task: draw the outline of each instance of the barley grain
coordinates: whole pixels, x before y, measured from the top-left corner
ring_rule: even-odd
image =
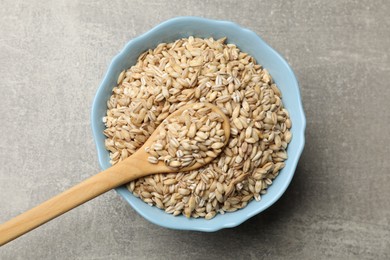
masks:
[[[224,44],[225,39],[203,39],[190,37],[166,44],[160,44],[153,50],[148,50],[139,57],[137,63],[127,70],[121,72],[107,105],[107,114],[102,120],[106,127],[104,133],[107,138],[105,144],[110,153],[110,161],[113,165],[136,152],[153,132],[169,115],[188,103],[209,102],[215,104],[230,118],[231,136],[227,145],[223,148],[223,140],[216,137],[223,136],[222,128],[210,120],[194,122],[188,116],[183,118],[182,122],[169,123],[169,130],[160,133],[162,142],[157,143],[147,149],[150,154],[148,161],[152,163],[162,162],[177,167],[187,166],[206,156],[215,158],[211,163],[197,170],[181,174],[159,174],[138,179],[128,184],[128,188],[136,196],[151,204],[163,209],[168,213],[176,215],[183,214],[188,217],[212,219],[217,213],[231,212],[246,206],[251,199],[259,201],[269,185],[283,167],[287,156],[286,149],[292,138],[290,130],[292,126],[288,111],[283,106],[281,93],[268,72],[255,62],[251,56],[242,52],[233,44]],[[168,144],[171,149],[164,149]]]

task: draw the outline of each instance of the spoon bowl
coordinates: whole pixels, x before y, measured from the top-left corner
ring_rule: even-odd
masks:
[[[224,145],[226,145],[229,139],[230,135],[230,127],[229,118],[216,106],[212,104],[208,103],[195,103],[198,104],[202,104],[203,107],[207,107],[211,109],[211,111],[217,113],[222,117],[223,121],[222,126],[224,131],[225,137]],[[159,129],[163,126],[163,122],[152,134],[147,140],[141,148],[133,155],[130,157],[138,158],[142,161],[147,157],[145,154],[145,147],[152,147],[153,141],[157,139],[157,135],[159,134]],[[152,174],[157,173],[168,173],[173,172],[171,168],[167,167],[163,161],[160,161],[156,164],[147,164],[147,171]],[[180,169],[180,172],[186,172],[194,170],[199,168],[211,162],[215,158],[209,157],[204,158],[205,163],[194,162],[196,163],[188,167],[184,167]],[[189,104],[182,107],[178,110],[172,113],[166,120],[173,117],[177,117],[181,115],[185,110],[192,108],[195,104]]]

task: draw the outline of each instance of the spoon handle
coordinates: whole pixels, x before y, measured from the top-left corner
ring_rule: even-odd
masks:
[[[137,161],[130,157],[122,162],[94,176],[89,178],[75,186],[20,215],[0,225],[0,246],[1,246],[20,236],[45,223],[82,204],[114,188],[124,184],[130,181],[145,175],[145,174],[141,167],[136,165]]]

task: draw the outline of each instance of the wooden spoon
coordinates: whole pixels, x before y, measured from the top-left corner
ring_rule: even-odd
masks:
[[[166,166],[163,161],[156,164],[149,163],[147,159],[149,155],[145,151],[145,147],[149,147],[156,139],[162,124],[152,133],[152,134],[142,147],[136,153],[124,160],[75,186],[28,211],[8,221],[0,226],[0,245],[3,245],[16,238],[82,204],[112,189],[125,184],[138,178],[152,174],[163,173],[170,173],[178,171]],[[225,146],[230,136],[230,127],[229,120],[218,107],[208,103],[203,104],[224,118],[223,126],[225,133]],[[183,107],[171,114],[168,118],[179,116],[186,109],[196,104],[191,104]],[[179,171],[189,171],[199,168],[204,165],[197,162],[190,167],[182,168]],[[209,163],[213,158],[205,158],[205,164]]]

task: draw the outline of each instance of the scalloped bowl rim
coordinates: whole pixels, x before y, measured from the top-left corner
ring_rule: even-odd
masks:
[[[103,135],[98,125],[102,123],[101,110],[100,112],[103,93],[106,88],[110,88],[112,91],[113,86],[110,82],[110,77],[116,73],[118,77],[117,69],[121,59],[132,50],[133,46],[140,44],[160,31],[176,24],[181,23],[210,25],[221,28],[226,27],[232,30],[242,33],[261,44],[263,50],[267,52],[284,67],[291,78],[290,82],[294,89],[294,105],[297,109],[296,121],[298,119],[300,129],[296,129],[299,135],[293,133],[293,141],[298,142],[292,156],[290,156],[289,149],[287,149],[289,157],[286,162],[290,163],[289,172],[286,172],[284,168],[280,174],[288,175],[271,199],[265,203],[252,201],[245,207],[258,202],[258,207],[254,208],[248,212],[245,208],[231,213],[227,213],[223,215],[219,214],[212,220],[198,219],[187,219],[183,216],[173,216],[155,207],[151,207],[145,203],[134,203],[141,200],[133,195],[123,186],[115,190],[141,215],[149,221],[153,223],[167,228],[183,230],[193,230],[198,231],[211,232],[226,228],[231,228],[239,225],[250,218],[265,210],[277,201],[282,195],[290,184],[297,166],[299,159],[304,147],[306,122],[297,80],[292,70],[284,58],[273,49],[254,32],[229,21],[212,20],[198,17],[177,17],[161,23],[145,33],[129,41],[121,51],[112,60],[94,98],[91,115],[91,123],[94,140],[98,153],[98,157],[101,168],[105,169],[109,167],[109,163],[107,160],[108,153],[100,141]],[[148,213],[145,207],[153,208],[154,213]],[[297,122],[292,120],[294,129],[296,123]],[[228,215],[234,215],[234,217],[227,218]]]

